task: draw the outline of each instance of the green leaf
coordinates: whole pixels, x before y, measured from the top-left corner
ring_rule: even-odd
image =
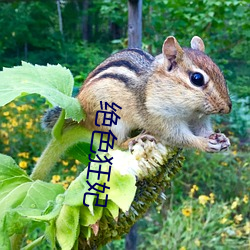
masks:
[[[55,205],[54,209],[46,215],[43,216],[42,214],[44,210],[48,209],[47,204],[56,198],[57,194],[62,192],[65,190],[59,185],[55,185],[51,183],[44,183],[41,181],[34,181],[36,182],[31,182],[20,185],[14,189],[11,193],[1,200],[5,206],[2,206],[2,210],[0,214],[0,229],[5,229],[6,238],[16,233],[21,233],[23,228],[29,224],[33,220],[44,222],[45,221],[51,221],[55,220],[59,213],[61,209],[62,205],[60,204]],[[51,207],[51,205],[48,206]]]
[[[17,234],[22,234],[23,232],[23,228],[30,224],[32,222],[26,217],[22,217],[18,212],[13,209],[8,210],[10,211],[6,211],[6,212],[3,225],[4,230],[6,233],[7,237],[8,237],[16,233]]]
[[[22,218],[23,217],[16,216],[16,213],[12,213],[11,209],[16,207],[21,203],[25,196],[32,182],[27,182],[29,183],[24,183],[18,186],[3,198],[1,199],[0,204],[1,202],[0,219],[0,229],[1,233],[0,240],[0,249],[8,249],[9,244],[9,238],[7,238],[13,234],[13,226],[15,232],[19,232],[27,222],[28,221]]]
[[[108,194],[108,199],[111,200],[121,208],[123,212],[124,212],[128,211],[131,204],[134,198],[136,190],[136,180],[134,176],[129,174],[123,175],[122,176],[120,172],[113,168],[112,172],[108,186],[110,187],[104,194],[100,194],[100,199],[105,199],[106,194]]]
[[[79,142],[71,147],[67,150],[66,154],[73,158],[78,160],[86,165],[88,165],[89,161],[88,155],[91,154],[92,159],[94,159],[95,154],[93,154],[90,150],[90,144],[88,143],[83,142]],[[93,150],[96,150],[94,146],[93,144]]]
[[[33,65],[22,61],[22,66],[17,66],[13,68],[4,68],[2,72],[0,72],[0,107],[8,103],[13,100],[17,97],[24,95],[36,93],[44,97],[54,106],[59,106],[65,110],[66,114],[66,118],[71,118],[74,120],[79,121],[83,119],[84,117],[83,111],[80,104],[76,98],[71,97],[73,89],[74,80],[70,71],[64,67],[60,65],[49,65],[45,66]]]
[[[38,215],[28,215],[28,214],[23,212],[22,210],[18,210],[21,215],[24,215],[33,220],[40,221],[44,221],[48,222],[53,220],[56,219],[60,212],[62,207],[62,204],[55,204],[54,208],[53,209],[53,210],[46,214]]]
[[[29,178],[25,176],[16,176],[18,177],[14,177],[3,180],[0,181],[0,202],[2,198],[3,198],[14,189],[18,186],[22,184],[23,183],[27,182],[31,182],[30,178]]]
[[[109,200],[107,204],[107,208],[111,214],[114,219],[118,218],[119,212],[119,208],[115,203],[110,200]]]
[[[78,237],[79,231],[79,220],[80,208],[78,207],[74,207],[66,205],[65,204],[62,208],[60,213],[56,221],[56,237],[62,249],[67,250],[71,250],[73,247]]]
[[[4,155],[0,155],[1,162],[0,167],[1,178],[0,179],[0,201],[1,205],[0,216],[0,230],[4,232],[4,236],[6,239],[2,244],[2,249],[9,244],[9,239],[7,238],[15,233],[21,233],[23,228],[30,223],[30,219],[35,220],[34,216],[41,216],[44,211],[48,213],[46,219],[51,220],[56,218],[60,211],[62,202],[59,198],[57,199],[58,194],[64,193],[64,189],[61,185],[43,182],[39,180],[32,182],[30,178],[26,174],[26,173],[19,168],[12,158]]]
[[[28,191],[26,196],[20,206],[21,207],[27,209],[27,210],[31,208],[36,209],[42,212],[46,207],[49,200],[55,200],[56,196],[61,193],[65,191],[63,187],[62,186],[58,184],[48,183],[38,180],[37,181],[33,182]]]
[[[21,176],[26,176],[28,179],[28,176],[16,163],[11,157],[6,155],[0,154],[0,181],[3,180],[14,177]],[[2,191],[1,188],[0,190]]]
[[[87,193],[87,190],[89,187],[87,183],[86,182],[87,178],[86,180],[87,169],[86,169],[73,181],[65,192],[65,197],[64,204],[66,204],[72,206],[79,206],[83,205],[83,196],[86,191]],[[93,196],[92,203],[94,198]]]
[[[32,184],[32,182],[27,182],[29,183],[24,183],[20,185],[15,188],[4,197],[2,198],[0,202],[1,203],[0,218],[0,222],[2,220],[7,210],[14,208],[21,204],[25,197],[27,193],[27,192]]]
[[[89,176],[88,180],[92,185],[96,183],[102,184],[106,181],[106,185],[111,189],[106,189],[104,193],[99,193],[99,200],[106,200],[106,194],[108,194],[108,199],[113,201],[117,205],[124,211],[128,210],[133,200],[136,190],[136,185],[135,187],[136,180],[134,176],[130,174],[123,175],[118,171],[119,167],[114,165],[111,169],[111,174],[109,183],[107,180],[107,175],[102,174],[100,180],[97,180],[97,174],[92,172]],[[87,167],[70,185],[65,193],[65,197],[64,204],[75,206],[81,206],[83,203],[83,198],[85,193],[88,192],[89,186],[86,182],[87,180]],[[89,206],[88,208],[92,214],[94,214],[94,206],[93,202],[96,196],[92,195],[87,195],[85,201]],[[102,163],[101,167],[101,171],[109,172],[109,163]],[[91,162],[91,170],[99,170],[99,163]],[[128,153],[126,152],[120,152],[123,161],[127,162],[126,161]],[[110,155],[104,153],[98,155],[103,159],[105,154],[110,158]],[[91,190],[91,193],[97,193],[97,191]],[[115,164],[119,164],[117,160]],[[128,162],[129,165],[129,159]]]
[[[8,235],[4,229],[3,227],[2,229],[0,224],[0,232],[1,230],[0,237],[0,249],[3,250],[9,250],[11,249],[10,242]]]
[[[19,206],[12,210],[17,212],[20,217],[26,217],[32,220],[39,221],[50,221],[56,218],[58,215],[62,206],[61,204],[56,204],[53,202],[58,194],[64,191],[60,185],[56,185],[51,183],[45,183],[41,181],[35,181],[31,185],[22,201]],[[52,210],[48,214],[44,214],[48,207]]]
[[[57,249],[55,248],[56,242],[56,230],[55,221],[51,221],[46,227],[45,231],[45,235],[46,239],[50,242],[51,246],[51,249]]]
[[[103,212],[103,207],[101,207],[95,206],[94,209],[93,215],[91,214],[89,208],[85,206],[81,206],[80,209],[80,225],[83,226],[87,226],[95,224],[102,216]]]

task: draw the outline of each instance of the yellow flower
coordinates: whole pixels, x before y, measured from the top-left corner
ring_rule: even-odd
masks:
[[[227,234],[223,232],[222,234],[221,232],[221,237],[224,238],[228,237],[227,236]]]
[[[25,161],[21,161],[20,163],[19,161],[19,165],[22,169],[26,169],[28,167],[28,163]]]
[[[4,117],[5,116],[9,116],[9,112],[8,111],[4,111],[6,112],[3,112]]]
[[[197,237],[194,242],[197,247],[200,247],[201,243],[199,239]]]
[[[59,182],[61,177],[59,176],[61,175],[53,175],[52,178],[51,182],[54,183],[55,183]]]
[[[231,209],[235,209],[238,205],[239,204],[235,201],[234,201],[231,206]]]
[[[17,121],[15,119],[11,121],[12,128],[13,127],[17,127],[18,125]]]
[[[29,156],[29,152],[22,152],[18,153],[19,158],[20,157],[27,158],[28,160]]]
[[[241,237],[243,233],[242,234],[241,230],[236,230],[236,236]]]
[[[78,160],[75,160],[75,164],[79,165],[80,164],[82,163]]]
[[[20,112],[21,111],[23,111],[23,107],[21,106],[17,106],[17,110]]]
[[[179,250],[186,250],[186,247],[182,246]]]
[[[239,199],[237,196],[235,200],[232,204],[231,207],[231,209],[235,209],[239,204]]]
[[[227,206],[225,204],[223,207],[224,210],[229,210]]]
[[[10,147],[5,147],[4,150],[4,152],[9,152],[10,151]]]
[[[182,214],[187,217],[189,217],[192,213],[192,209],[189,207],[184,208],[182,210]]]
[[[8,138],[8,136],[9,136],[7,132],[3,130],[0,130],[0,133],[1,137]]]
[[[66,179],[67,182],[71,182],[76,178],[73,176],[67,176]]]
[[[27,122],[26,123],[26,127],[27,129],[31,129],[33,125],[33,121],[31,120]]]
[[[200,204],[202,204],[204,206],[210,199],[208,196],[204,195],[200,195],[198,198]]]
[[[24,104],[25,105],[17,106],[17,109],[19,112],[24,111],[29,109],[33,109],[30,105]]]
[[[238,224],[243,220],[243,218],[242,214],[238,214],[240,215],[235,215],[234,218],[235,223]]]
[[[235,151],[232,151],[232,153],[234,156],[237,155],[237,150],[233,150]]]
[[[221,162],[221,165],[226,167],[227,165],[228,167],[228,163],[226,162]]]
[[[243,201],[246,205],[249,201],[249,199],[248,195],[244,195],[243,200]]]
[[[15,108],[16,106],[16,104],[12,102],[13,103],[11,103],[8,105],[12,108]]]
[[[189,193],[189,196],[192,198],[195,192],[199,190],[199,187],[197,185],[193,185]]]
[[[67,187],[68,189],[69,183],[65,182],[64,181],[63,186],[66,191]]]
[[[74,165],[71,167],[71,171],[76,172],[77,172],[77,168],[76,165]]]
[[[236,157],[235,160],[239,163],[243,162],[242,161],[239,157]]]
[[[9,139],[8,138],[4,138],[3,140],[3,144],[8,145],[9,145]]]
[[[65,166],[68,166],[69,163],[66,161],[62,160],[62,164]]]
[[[213,200],[215,200],[215,196],[214,193],[210,193],[209,195],[210,199],[210,203],[212,204],[216,201]]]
[[[247,222],[246,223],[244,227],[244,230],[246,234],[250,234],[250,222],[249,221]]]
[[[32,157],[33,161],[36,162],[38,161],[39,157]]]
[[[220,224],[225,224],[226,223],[228,219],[224,217],[224,219],[223,217],[220,221]]]

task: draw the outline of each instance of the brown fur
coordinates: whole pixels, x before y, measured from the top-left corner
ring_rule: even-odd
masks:
[[[96,127],[94,122],[96,113],[100,108],[100,101],[110,103],[114,102],[123,108],[116,112],[121,118],[117,125],[110,128],[118,138],[118,143],[122,143],[126,141],[131,130],[136,129],[142,129],[148,132],[158,140],[165,144],[183,147],[195,147],[209,152],[218,150],[222,143],[217,143],[215,147],[207,137],[213,133],[208,117],[212,113],[226,113],[230,112],[231,104],[224,77],[218,67],[208,56],[203,53],[204,47],[203,41],[198,37],[192,38],[191,46],[196,49],[182,49],[174,37],[168,37],[163,45],[163,53],[155,58],[145,52],[136,49],[132,50],[125,50],[113,55],[98,66],[87,78],[78,96],[80,102],[87,115],[84,125],[90,129],[108,131],[110,127]],[[190,72],[199,70],[204,73],[207,81],[202,87],[194,86],[190,81],[189,76]],[[99,122],[103,119],[100,115]]]

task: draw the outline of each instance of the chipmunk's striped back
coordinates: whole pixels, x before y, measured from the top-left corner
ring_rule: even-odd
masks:
[[[149,71],[151,65],[155,58],[146,52],[139,49],[126,49],[114,54],[108,58],[91,72],[87,78],[84,84],[87,85],[107,78],[117,80],[124,83],[127,87],[129,84],[132,88],[135,78],[144,74]]]

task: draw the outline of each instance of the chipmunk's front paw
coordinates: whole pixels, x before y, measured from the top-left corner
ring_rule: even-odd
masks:
[[[229,140],[224,134],[220,133],[213,133],[215,134],[211,134],[208,139],[208,147],[207,152],[218,152],[227,150],[230,146],[230,142]]]
[[[143,134],[139,135],[134,138],[130,141],[128,145],[129,145],[129,149],[132,153],[133,149],[132,149],[134,145],[138,143],[143,147],[144,147],[145,142],[148,140],[152,142],[155,142],[156,144],[156,140],[155,137],[152,136],[148,134]]]

